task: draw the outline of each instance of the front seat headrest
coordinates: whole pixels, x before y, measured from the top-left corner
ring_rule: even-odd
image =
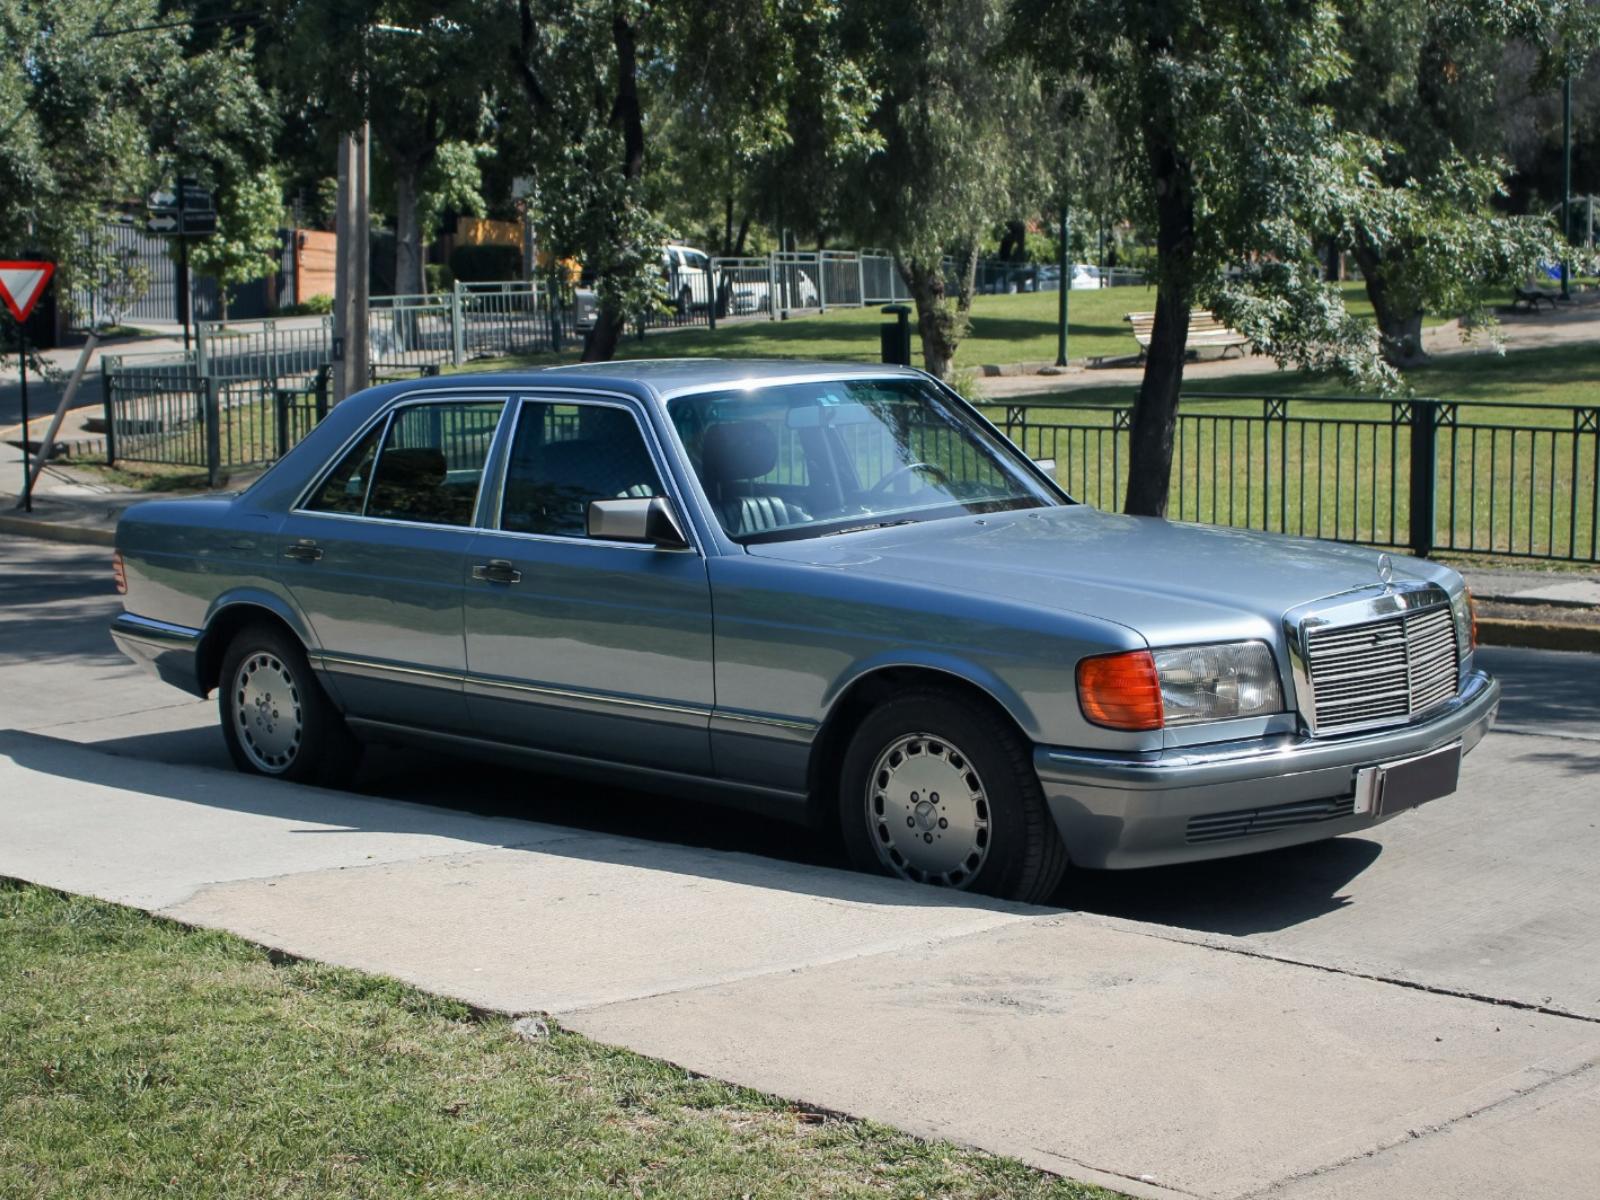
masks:
[[[734,421],[711,425],[705,432],[702,442],[702,471],[707,480],[719,483],[760,478],[773,470],[778,460],[778,441],[775,432],[766,424],[756,421]]]

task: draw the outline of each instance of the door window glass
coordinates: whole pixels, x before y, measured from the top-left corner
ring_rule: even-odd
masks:
[[[458,402],[413,405],[397,410],[389,423],[367,495],[365,514],[369,517],[453,526],[470,526],[491,442],[503,407],[503,401],[466,403]]]
[[[360,515],[364,507],[373,464],[384,425],[380,422],[352,448],[326,478],[305,506],[312,511]]]
[[[579,405],[529,401],[522,404],[507,468],[501,527],[505,531],[576,537],[587,536],[587,508],[591,500],[652,497],[666,494],[638,424],[627,409],[601,405]]]

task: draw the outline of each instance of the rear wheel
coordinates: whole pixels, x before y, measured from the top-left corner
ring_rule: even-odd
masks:
[[[851,741],[842,765],[839,792],[839,819],[846,847],[857,867],[918,882],[1037,903],[1052,895],[1067,865],[1067,856],[1045,802],[1026,743],[1002,716],[961,696],[937,689],[917,689],[882,705],[867,716]]]
[[[222,661],[218,693],[219,713],[228,750],[237,768],[244,772],[302,782],[344,783],[354,770],[360,748],[311,671],[306,655],[296,639],[269,624],[249,625],[233,637]]]

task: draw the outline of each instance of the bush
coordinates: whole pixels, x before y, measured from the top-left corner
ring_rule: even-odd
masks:
[[[449,268],[454,280],[466,282],[499,282],[516,280],[520,275],[522,256],[520,248],[500,245],[462,245],[455,248],[450,255]]]
[[[456,278],[449,265],[438,263],[427,263],[425,267],[425,277],[427,289],[430,293],[448,292],[452,290]]]
[[[282,306],[277,310],[280,316],[327,315],[333,313],[334,303],[333,296],[324,293],[314,295],[299,303]]]

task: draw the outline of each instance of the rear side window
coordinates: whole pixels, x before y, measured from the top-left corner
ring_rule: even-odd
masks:
[[[397,409],[387,425],[376,428],[346,455],[306,506],[313,511],[351,513],[375,518],[464,527],[471,524],[487,458],[504,402],[491,402],[420,404]]]
[[[353,447],[327,477],[305,506],[312,511],[360,515],[364,509],[368,487],[379,442],[386,426],[380,422]]]

